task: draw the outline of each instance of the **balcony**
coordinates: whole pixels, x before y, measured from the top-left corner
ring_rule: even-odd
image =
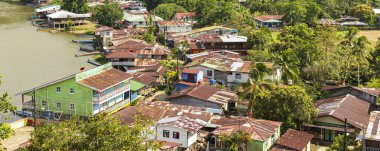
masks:
[[[99,94],[95,94],[93,97],[93,102],[101,104],[100,103],[110,98],[114,97],[119,94],[129,89],[130,89],[130,85],[128,84],[111,92],[103,96],[100,96],[99,98]]]
[[[117,66],[134,66],[134,62],[112,62],[112,65]]]

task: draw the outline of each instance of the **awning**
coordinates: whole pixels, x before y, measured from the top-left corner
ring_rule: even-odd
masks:
[[[344,131],[344,128],[332,127],[327,126],[323,126],[311,124],[304,124],[304,126],[313,127],[318,128],[331,130],[344,132],[342,131]],[[355,131],[355,130],[351,128],[347,128],[347,132],[352,133],[356,132]]]
[[[139,90],[144,87],[145,87],[145,84],[138,82],[134,80],[130,80],[130,89],[131,91],[135,91]]]

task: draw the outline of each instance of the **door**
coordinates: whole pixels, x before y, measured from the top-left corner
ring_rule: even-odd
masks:
[[[334,136],[335,132],[336,131],[330,130],[325,129],[324,132],[324,140],[329,141],[333,141],[334,140]]]
[[[193,74],[188,74],[188,81],[192,82],[196,82],[195,77],[195,75]]]

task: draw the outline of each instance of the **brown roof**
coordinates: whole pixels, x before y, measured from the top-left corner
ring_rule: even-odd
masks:
[[[111,31],[114,29],[112,27],[104,26],[100,26],[102,27],[98,27],[95,31],[95,34],[97,35],[101,34],[99,32],[107,31]]]
[[[191,133],[195,133],[196,132],[204,126],[206,121],[202,121],[198,119],[194,119],[186,116],[178,116],[174,117],[170,117],[159,120],[157,126],[171,126],[179,128]]]
[[[147,74],[141,73],[143,74],[134,75],[134,77],[132,79],[136,81],[140,82],[146,85],[149,85],[153,83],[158,79],[154,77]]]
[[[149,47],[145,47],[145,48],[138,51],[137,52],[138,54],[147,55],[167,55],[171,52],[168,49],[160,46],[154,45],[156,46]]]
[[[289,148],[297,151],[301,151],[306,147],[313,137],[314,136],[305,132],[298,131],[293,129],[288,129],[276,142],[275,144]]]
[[[145,42],[146,41],[131,39],[127,39],[129,40],[125,40],[118,42],[120,41],[116,42],[119,43],[114,45],[116,45],[116,49],[121,50],[129,50],[138,51],[143,49],[149,45]]]
[[[135,74],[146,74],[146,73],[150,75],[155,76],[162,75],[167,72],[167,68],[163,66],[160,64],[155,64],[157,65],[149,66],[139,66],[127,68],[130,70],[137,70],[139,71]]]
[[[182,70],[182,73],[197,74],[201,71],[198,69],[185,68]]]
[[[115,114],[119,117],[122,122],[123,123],[128,125],[133,124],[134,121],[133,116],[138,115],[146,117],[156,122],[163,118],[179,116],[179,115],[189,117],[193,119],[199,119],[206,122],[210,121],[212,114],[213,113],[206,112],[206,108],[185,105],[173,104],[166,102],[143,102],[135,106],[131,106],[123,109]]]
[[[249,61],[244,61],[244,64],[236,70],[236,71],[244,73],[249,73],[250,72],[250,68],[251,62]]]
[[[154,66],[160,63],[158,61],[154,59],[144,58],[135,58],[135,66],[144,66],[142,67],[147,66]]]
[[[186,13],[175,13],[175,16],[174,14],[173,19],[183,19],[185,17],[189,17],[190,18],[195,16],[195,13],[193,12],[190,12]]]
[[[116,69],[111,68],[111,69],[106,70],[101,72],[100,73],[90,77],[84,79],[79,81],[78,82],[82,84],[98,91],[102,91],[125,80],[132,78],[132,75],[121,71]]]
[[[115,58],[136,58],[138,54],[132,51],[128,50],[113,50],[112,52],[106,55],[107,60],[108,59]]]
[[[330,98],[317,101],[315,104],[319,111],[318,116],[318,117],[327,116],[331,116],[341,121],[344,121],[346,117],[347,118],[347,122],[351,125],[357,128],[363,129],[364,128],[368,125],[369,113],[376,108],[375,107],[375,106],[364,100],[358,98],[349,94],[346,95]]]
[[[265,21],[273,19],[278,20],[283,20],[281,19],[285,16],[283,15],[266,15],[264,16],[258,16],[254,18],[256,20]]]
[[[224,134],[228,136],[229,136],[235,132],[240,129],[241,130],[246,133],[250,135],[250,138],[254,140],[265,141],[273,135],[279,129],[282,124],[281,122],[267,120],[255,119],[244,117],[222,117],[220,118],[216,118],[211,121],[214,124],[220,125],[222,126],[216,129],[212,132],[212,133],[216,135]]]
[[[189,96],[200,99],[201,100],[206,100],[212,96],[214,94],[220,90],[214,86],[208,85],[201,85],[203,86],[195,87],[190,87],[177,92],[169,96],[168,95],[168,99],[180,97],[185,96]]]

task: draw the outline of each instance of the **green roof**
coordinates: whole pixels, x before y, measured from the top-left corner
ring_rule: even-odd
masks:
[[[131,91],[136,91],[146,86],[145,85],[145,84],[139,82],[134,80],[130,80]]]

